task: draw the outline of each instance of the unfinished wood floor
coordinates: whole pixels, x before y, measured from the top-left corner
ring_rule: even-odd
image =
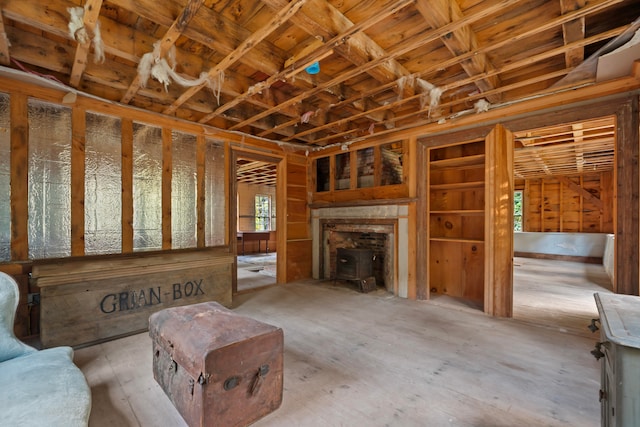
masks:
[[[333,282],[307,281],[271,287],[236,297],[234,305],[237,312],[283,328],[285,336],[284,401],[278,410],[257,422],[254,426],[492,426],[599,426],[600,414],[598,398],[599,382],[599,364],[589,353],[597,339],[576,326],[579,322],[584,328],[596,312],[592,294],[601,289],[584,270],[569,272],[576,265],[532,260],[533,265],[515,265],[516,281],[523,270],[540,268],[539,263],[549,269],[543,280],[533,280],[526,294],[517,290],[515,300],[523,300],[519,319],[494,319],[471,309],[440,303],[412,301],[396,298],[383,291],[361,294],[345,286],[333,286]],[[183,421],[152,377],[151,341],[146,333],[77,350],[74,359],[85,374],[92,389],[93,403],[90,426],[184,426]],[[538,305],[542,299],[536,282],[542,287],[549,287],[564,298],[554,298],[558,311],[551,323],[542,323],[536,315],[547,310]],[[589,306],[584,313],[573,310],[574,305]],[[560,277],[573,277],[572,283],[565,283]]]

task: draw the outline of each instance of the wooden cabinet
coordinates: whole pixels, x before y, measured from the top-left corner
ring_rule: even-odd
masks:
[[[484,295],[484,274],[485,172],[485,141],[475,141],[444,147],[433,148],[429,150],[428,176],[429,236],[429,288],[432,293],[464,298],[482,308]]]
[[[601,412],[601,425],[606,427],[621,426],[640,426],[640,354],[640,297],[627,295],[595,293],[595,299],[600,317],[601,331],[600,339],[592,353],[601,360],[601,388],[600,392]]]

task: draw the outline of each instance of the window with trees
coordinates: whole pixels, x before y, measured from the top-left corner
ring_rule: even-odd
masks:
[[[255,231],[267,231],[271,230],[271,196],[267,195],[255,195]]]
[[[523,191],[519,190],[514,192],[514,231],[523,231]]]

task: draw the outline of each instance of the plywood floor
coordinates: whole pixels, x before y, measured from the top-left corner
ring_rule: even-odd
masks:
[[[234,309],[238,312],[284,328],[285,337],[284,402],[277,411],[257,422],[254,426],[492,426],[598,426],[600,414],[598,399],[600,365],[589,353],[597,339],[575,325],[587,325],[596,307],[574,310],[574,306],[591,305],[593,289],[600,290],[584,271],[565,272],[576,266],[538,261],[554,272],[534,281],[550,287],[564,298],[553,298],[558,310],[554,318],[544,314],[545,324],[537,315],[546,311],[538,305],[546,298],[531,285],[526,293],[516,291],[516,301],[521,301],[518,319],[495,319],[465,307],[439,302],[418,302],[395,298],[382,290],[362,295],[349,286],[334,286],[332,282],[307,281],[267,288],[237,296]],[[146,333],[77,350],[74,358],[92,386],[93,404],[90,426],[183,426],[184,422],[152,378],[151,343]],[[573,277],[583,276],[582,286],[564,283],[563,274]],[[524,269],[520,265],[515,268],[516,279]]]
[[[238,292],[245,292],[276,284],[275,273],[275,267],[277,259],[277,254],[272,252],[268,254],[255,254],[243,256],[238,256],[237,273],[237,288]]]

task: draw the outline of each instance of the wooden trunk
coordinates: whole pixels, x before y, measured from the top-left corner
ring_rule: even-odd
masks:
[[[44,347],[64,345],[77,346],[99,342],[147,330],[149,315],[157,311],[171,307],[207,301],[216,301],[225,305],[231,305],[231,296],[233,256],[203,252],[150,255],[137,257],[93,260],[62,260],[55,263],[33,266],[32,284],[40,288],[41,299],[40,338]]]
[[[171,308],[154,313],[150,318],[149,332],[153,342],[153,370],[155,378],[189,426],[246,426],[277,409],[282,402],[283,384],[283,334],[282,329],[237,314],[215,303],[201,303],[188,306]]]

